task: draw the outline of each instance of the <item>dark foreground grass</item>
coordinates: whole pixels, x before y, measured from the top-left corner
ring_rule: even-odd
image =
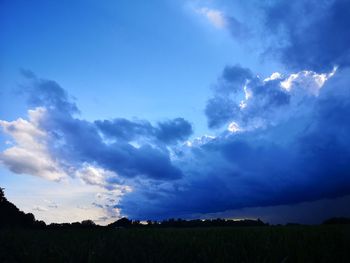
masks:
[[[138,229],[48,229],[35,230],[13,229],[0,229],[0,262],[141,262],[230,262],[350,262],[350,226],[294,226],[292,227],[259,227],[227,228],[155,229],[150,228]]]

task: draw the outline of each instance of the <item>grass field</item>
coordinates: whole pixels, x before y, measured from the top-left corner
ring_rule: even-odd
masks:
[[[350,226],[301,226],[275,227],[232,227],[204,228],[172,228],[108,229],[104,228],[92,229],[41,229],[35,230],[25,229],[0,229],[0,262],[163,262],[300,262],[350,262]]]

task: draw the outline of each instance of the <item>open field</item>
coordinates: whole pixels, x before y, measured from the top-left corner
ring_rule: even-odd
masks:
[[[289,226],[253,227],[181,228],[155,228],[109,229],[105,228],[85,229],[0,229],[0,262],[350,262],[350,226],[343,226]]]

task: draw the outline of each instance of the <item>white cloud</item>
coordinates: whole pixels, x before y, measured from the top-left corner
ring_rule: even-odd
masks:
[[[105,170],[101,168],[95,167],[89,164],[84,164],[83,168],[77,170],[76,175],[78,177],[88,184],[102,186],[103,188],[106,184],[106,181],[105,181],[107,177],[116,176],[115,173]]]
[[[247,86],[249,83],[249,81],[247,81],[243,88],[244,94],[244,100],[241,100],[240,104],[239,102],[239,106],[242,110],[243,109],[247,106],[247,102],[253,95],[252,91],[250,89],[249,90]]]
[[[192,140],[190,140],[186,141],[184,145],[188,147],[197,147],[201,145],[205,144],[215,139],[217,137],[210,135],[202,135],[204,136],[197,137]]]
[[[291,90],[299,87],[311,95],[318,96],[320,90],[328,79],[332,77],[335,73],[337,69],[336,66],[331,72],[327,73],[323,73],[319,74],[313,71],[310,71],[306,70],[296,73],[292,74],[280,83],[281,87],[286,90],[289,91],[293,91]]]
[[[228,126],[227,130],[231,132],[231,133],[235,133],[241,130],[239,126],[236,122],[231,122]]]
[[[127,185],[123,185],[118,183],[121,179],[115,172],[104,169],[88,163],[84,163],[82,168],[75,170],[75,176],[81,179],[84,183],[101,187],[107,189],[116,191],[116,194],[119,190],[120,194],[132,191],[131,190],[131,187]],[[95,197],[101,198],[100,193]]]
[[[99,210],[103,214],[96,219],[93,219],[97,222],[101,224],[108,222],[116,218],[120,217],[120,208],[116,207],[122,196],[127,193],[132,191],[131,187],[127,185],[123,185],[115,183],[111,183],[110,179],[111,180],[118,181],[118,175],[111,171],[86,163],[79,169],[74,174],[79,178],[86,184],[93,186],[97,186],[102,189],[94,195],[95,199],[90,206],[86,207],[86,205],[84,210]]]
[[[299,73],[295,74],[292,74],[286,79],[280,83],[281,87],[288,91],[290,91],[292,85],[295,80],[299,77]]]
[[[40,107],[33,110],[28,111],[29,120],[25,120],[21,118],[11,122],[0,120],[0,126],[6,134],[12,137],[15,146],[5,149],[0,155],[0,162],[13,172],[20,174],[28,174],[45,178],[51,180],[58,181],[67,176],[56,160],[49,154],[48,139],[48,134],[40,128],[39,123],[45,116],[46,110]]]
[[[194,10],[199,14],[203,16],[212,24],[216,27],[219,28],[225,28],[227,23],[224,14],[220,11],[215,9],[211,9],[206,7],[201,7],[203,8],[198,8]]]
[[[271,76],[264,79],[264,82],[273,81],[271,80],[281,79],[282,77],[282,76],[279,72],[275,72],[271,74]]]

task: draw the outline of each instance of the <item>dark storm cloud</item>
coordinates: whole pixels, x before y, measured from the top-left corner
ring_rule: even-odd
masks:
[[[21,74],[25,77],[30,81],[31,81],[31,85],[22,85],[22,90],[28,97],[28,101],[29,105],[34,106],[42,106],[62,112],[70,114],[78,113],[79,111],[75,103],[71,101],[66,91],[60,87],[58,83],[52,80],[41,79],[36,77],[34,73],[28,70],[21,69]]]
[[[216,96],[208,101],[205,109],[205,113],[207,117],[208,121],[208,126],[211,128],[217,128],[227,123],[235,117],[236,117],[238,112],[239,112],[239,106],[232,101],[231,99],[220,96]]]
[[[155,135],[157,139],[165,143],[168,143],[173,144],[178,142],[185,141],[193,132],[191,124],[189,122],[182,118],[175,118],[175,119],[162,122],[159,122],[158,125],[155,130]]]
[[[130,193],[126,193],[118,205],[124,215],[141,219],[156,219],[218,212],[249,207],[282,205],[342,196],[350,193],[350,136],[350,127],[347,117],[350,113],[350,95],[348,87],[348,71],[341,71],[320,90],[319,96],[304,97],[293,104],[293,96],[300,96],[299,93],[288,92],[280,88],[280,83],[286,78],[280,78],[263,81],[253,75],[249,70],[235,66],[226,68],[218,83],[227,87],[215,87],[214,92],[220,99],[229,98],[229,103],[237,108],[237,112],[230,112],[230,106],[223,108],[224,103],[218,102],[213,108],[221,108],[216,112],[218,120],[231,121],[236,117],[243,123],[248,123],[257,116],[267,121],[265,126],[232,134],[226,132],[212,139],[207,139],[191,146],[172,145],[169,149],[169,144],[187,138],[193,129],[188,122],[180,118],[157,123],[153,125],[146,121],[133,121],[120,119],[90,122],[73,117],[71,110],[75,106],[57,83],[41,80],[31,87],[35,97],[35,91],[40,91],[40,96],[35,105],[47,107],[46,117],[41,121],[41,126],[51,137],[50,151],[53,156],[69,167],[89,163],[117,173],[121,178],[106,177],[107,189],[113,189],[112,184],[128,183],[134,190]],[[247,102],[246,112],[242,113],[235,96],[243,96],[245,91],[243,85],[252,95]],[[303,114],[292,114],[287,110],[294,107],[301,110]],[[282,120],[277,119],[272,113],[279,112],[283,109]],[[60,110],[56,105],[71,105]],[[298,88],[306,88],[300,82]],[[226,119],[221,116],[230,113]],[[52,87],[55,92],[49,91],[44,93]],[[305,85],[310,84],[308,79]]]
[[[350,194],[350,127],[348,117],[350,113],[350,81],[348,76],[350,60],[349,32],[350,16],[350,2],[342,0],[336,1],[282,1],[262,2],[265,18],[265,25],[270,31],[271,45],[267,52],[277,55],[282,62],[289,67],[299,70],[313,70],[319,73],[329,72],[336,66],[340,66],[336,76],[329,80],[323,88],[318,90],[321,75],[311,71],[304,71],[295,75],[303,80],[289,90],[281,87],[281,81],[288,81],[288,78],[282,76],[264,81],[256,77],[247,69],[236,67],[226,67],[215,88],[213,98],[208,101],[206,111],[209,127],[216,128],[234,121],[248,130],[237,134],[219,136],[210,142],[191,150],[190,158],[194,159],[204,167],[211,167],[203,169],[205,176],[189,176],[186,187],[173,189],[173,195],[159,195],[156,204],[152,203],[152,207],[159,205],[160,209],[151,213],[159,217],[163,215],[187,214],[191,210],[204,213],[257,206],[270,206],[296,203],[324,198],[334,198]],[[310,85],[309,80],[316,81],[308,93],[304,93]],[[166,209],[167,205],[175,206],[175,213]],[[132,198],[135,192],[122,201],[126,203]],[[142,211],[131,213],[142,218]],[[209,197],[203,193],[216,193]],[[188,173],[195,173],[188,166]],[[201,185],[201,192],[197,189],[196,185]],[[248,95],[249,101],[243,98]]]
[[[262,221],[274,224],[285,224],[290,222],[308,224],[320,224],[329,218],[336,217],[350,217],[350,209],[348,204],[350,203],[350,196],[345,196],[343,197],[328,199],[323,199],[311,202],[303,202],[298,204],[286,205],[246,208],[210,214],[202,215],[198,214],[193,217],[196,218],[201,217],[206,218],[260,218]]]
[[[249,69],[237,65],[235,66],[228,66],[224,68],[222,75],[219,80],[214,89],[214,97],[208,100],[205,111],[208,121],[208,126],[211,128],[218,128],[232,121],[240,122],[242,124],[247,124],[253,119],[262,118],[262,117],[266,118],[275,111],[286,105],[288,105],[290,100],[290,94],[280,86],[281,79],[267,81],[263,81],[253,74]]]
[[[254,78],[254,76],[250,69],[242,67],[239,65],[236,65],[232,66],[226,66],[223,71],[222,74],[221,78],[219,80],[220,85],[218,85],[214,88],[218,91],[225,94],[234,93],[240,91],[242,87],[247,81],[248,80],[250,80]]]
[[[230,97],[231,94],[236,95],[243,90],[243,87],[247,81],[252,79],[253,75],[250,69],[241,67],[240,65],[235,65],[233,66],[226,66],[223,71],[222,76],[219,78],[218,83],[214,88],[215,96],[207,102],[205,113],[208,119],[208,126],[211,128],[217,128],[230,121],[232,118],[237,116],[239,111],[239,105],[234,101]]]
[[[110,138],[129,142],[135,139],[142,137],[153,140],[155,142],[169,144],[173,144],[178,142],[185,141],[193,133],[192,126],[189,122],[182,118],[176,118],[172,120],[162,121],[164,122],[158,122],[156,126],[152,126],[148,121],[140,120],[136,121],[132,121],[125,119],[119,118],[119,119],[99,121],[94,122],[103,134]]]
[[[312,100],[301,100],[297,106],[310,108],[301,115],[286,114],[280,123],[253,130],[229,135],[224,134],[208,142],[187,149],[174,164],[181,166],[186,176],[182,180],[172,185],[157,185],[137,190],[125,196],[120,203],[123,213],[135,218],[152,218],[157,219],[169,217],[186,216],[196,213],[202,214],[249,207],[275,206],[344,196],[350,194],[350,125],[348,119],[350,112],[350,93],[347,84],[349,80],[347,71],[341,72],[322,88],[319,95]],[[284,99],[276,99],[284,104]]]
[[[120,118],[112,120],[94,121],[97,126],[107,137],[119,139],[123,141],[131,141],[140,136],[152,136],[154,132],[154,128],[149,122],[145,121],[131,121],[123,118]]]
[[[274,34],[278,36],[278,41],[279,45],[275,45],[269,50],[278,55],[283,63],[298,70],[306,69],[310,69],[318,71],[327,71],[336,65],[343,67],[350,65],[350,27],[350,2],[347,0],[296,1],[280,0],[264,6],[266,17],[266,26]]]
[[[29,96],[29,104],[37,106],[42,106],[46,108],[47,112],[44,119],[40,122],[41,127],[49,134],[52,140],[49,145],[51,154],[61,160],[64,166],[76,166],[85,162],[97,164],[102,167],[115,172],[122,177],[127,177],[144,176],[148,178],[160,180],[168,180],[177,179],[182,176],[181,170],[171,164],[169,151],[163,143],[179,141],[188,137],[191,133],[192,129],[190,124],[186,121],[182,119],[171,120],[167,122],[159,123],[157,127],[154,127],[146,121],[138,122],[133,122],[123,119],[117,119],[112,122],[106,121],[97,121],[93,123],[76,118],[72,114],[78,112],[78,108],[71,101],[64,90],[54,81],[35,78],[25,89]],[[147,142],[142,142],[140,146],[135,146],[129,143],[130,140],[137,139],[142,136],[157,142],[156,146]],[[114,138],[118,138],[118,140],[107,142],[101,137],[100,132],[106,135]]]

